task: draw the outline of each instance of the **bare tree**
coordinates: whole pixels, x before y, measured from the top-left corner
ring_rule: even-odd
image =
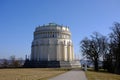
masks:
[[[91,38],[90,39],[86,38],[81,41],[81,48],[83,55],[87,56],[86,57],[94,62],[94,70],[97,71],[98,71],[98,62],[100,57],[108,51],[106,50],[107,44],[107,38],[104,36],[96,32],[91,36]]]
[[[7,59],[3,59],[2,63],[1,64],[2,69],[3,68],[7,68],[9,65],[9,63]]]
[[[16,67],[14,66],[15,64],[15,56],[13,54],[11,57],[10,55],[10,60],[11,64],[10,62],[10,67]]]
[[[116,63],[113,65],[115,66],[114,71],[115,73],[120,74],[120,23],[115,23],[113,27],[112,26],[112,31],[110,35],[110,39],[111,43],[110,41],[111,47],[110,48],[112,56],[112,63]]]
[[[22,58],[18,58],[19,63],[19,67],[22,67],[24,63]]]
[[[15,67],[15,68],[23,66],[22,65],[22,58],[16,59],[16,57],[14,55],[10,57],[10,61],[11,61],[10,67]]]

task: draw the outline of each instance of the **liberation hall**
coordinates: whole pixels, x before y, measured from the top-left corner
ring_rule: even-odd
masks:
[[[74,59],[74,51],[73,44],[71,38],[71,34],[70,30],[68,26],[59,25],[55,23],[50,23],[48,24],[36,27],[35,31],[34,32],[34,38],[32,42],[31,49],[31,56],[30,60],[26,60],[25,64],[23,65],[26,67],[72,67],[76,65],[79,66],[79,62],[76,62]]]

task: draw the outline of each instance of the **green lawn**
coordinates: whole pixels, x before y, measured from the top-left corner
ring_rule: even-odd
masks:
[[[85,72],[88,79],[89,80],[120,80],[120,75],[109,73],[104,71],[96,72],[92,70],[89,70]]]

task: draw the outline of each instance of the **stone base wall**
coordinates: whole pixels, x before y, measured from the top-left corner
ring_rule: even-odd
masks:
[[[73,63],[72,63],[68,61],[32,61],[26,60],[23,66],[23,67],[28,68],[56,68],[65,67],[72,68],[74,66]]]

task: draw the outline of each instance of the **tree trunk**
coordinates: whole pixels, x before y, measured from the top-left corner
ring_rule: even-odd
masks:
[[[120,74],[120,61],[116,61],[115,72],[116,74]]]
[[[94,70],[97,71],[98,71],[98,59],[95,59],[94,64]]]

